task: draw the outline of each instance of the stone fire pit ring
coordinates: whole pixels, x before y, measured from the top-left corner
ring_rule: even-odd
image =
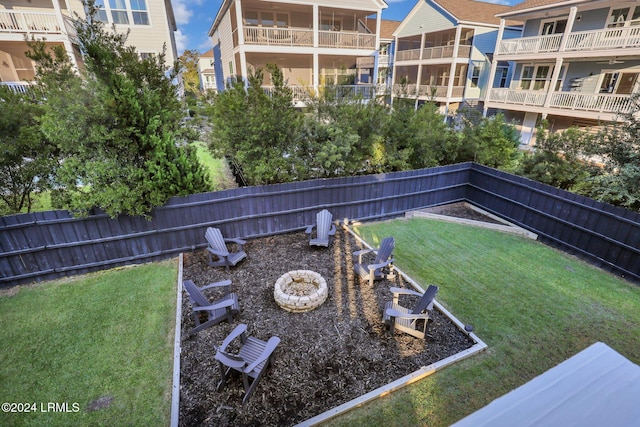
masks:
[[[288,272],[283,275],[276,281],[274,289],[274,298],[277,304],[282,308],[290,312],[301,313],[310,311],[321,305],[326,299],[328,295],[328,288],[325,279],[319,274],[313,271],[307,270],[297,270]]]

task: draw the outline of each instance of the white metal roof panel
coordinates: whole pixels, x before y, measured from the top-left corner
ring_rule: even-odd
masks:
[[[456,423],[451,427],[501,427],[526,427],[530,426],[541,427],[572,427],[637,427],[640,423],[640,366],[633,363],[603,343],[598,342],[516,389],[508,393]]]

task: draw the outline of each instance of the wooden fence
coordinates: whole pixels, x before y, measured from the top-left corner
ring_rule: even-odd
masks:
[[[617,208],[512,175],[471,163],[395,173],[319,180],[264,186],[248,187],[171,199],[167,205],[154,211],[150,221],[137,217],[110,218],[103,214],[73,219],[66,210],[0,217],[0,286],[10,286],[129,264],[163,259],[206,246],[204,235],[207,226],[220,227],[225,236],[251,238],[299,230],[314,222],[317,210],[328,208],[336,219],[376,220],[401,216],[407,211],[461,201],[467,201],[538,234],[543,241],[561,249],[581,256],[611,271],[640,282],[640,214]]]

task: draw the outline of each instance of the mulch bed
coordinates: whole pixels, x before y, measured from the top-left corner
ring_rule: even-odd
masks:
[[[376,282],[372,290],[369,284],[354,277],[351,254],[363,247],[354,237],[339,227],[330,248],[309,247],[306,235],[302,232],[252,239],[244,247],[249,257],[228,272],[223,268],[209,268],[205,250],[185,254],[183,278],[192,280],[199,286],[230,278],[241,305],[241,314],[230,324],[224,322],[193,335],[190,331],[194,325],[190,303],[185,293],[183,300],[180,406],[180,426],[267,425],[287,426],[296,424],[389,383],[422,367],[446,358],[472,346],[473,342],[439,311],[433,310],[428,340],[421,340],[402,333],[391,336],[382,321],[383,304],[391,298],[390,286],[412,287],[400,277]],[[270,336],[278,336],[282,340],[276,351],[273,369],[269,370],[246,405],[241,405],[244,393],[240,376],[236,374],[222,391],[215,391],[220,376],[214,349],[238,323],[248,324],[248,334],[266,341]],[[321,274],[328,283],[329,296],[323,305],[308,313],[289,313],[275,303],[273,295],[274,283],[283,273],[299,269],[311,270]],[[214,289],[204,292],[212,301],[220,297]],[[415,302],[405,300],[405,307]]]

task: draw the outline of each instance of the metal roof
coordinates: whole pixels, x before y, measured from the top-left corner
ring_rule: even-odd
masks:
[[[633,363],[603,343],[598,342],[514,390],[501,397],[456,423],[451,427],[501,427],[557,426],[568,427],[625,427],[638,426],[640,422],[640,407],[638,400],[640,393],[640,366]]]

